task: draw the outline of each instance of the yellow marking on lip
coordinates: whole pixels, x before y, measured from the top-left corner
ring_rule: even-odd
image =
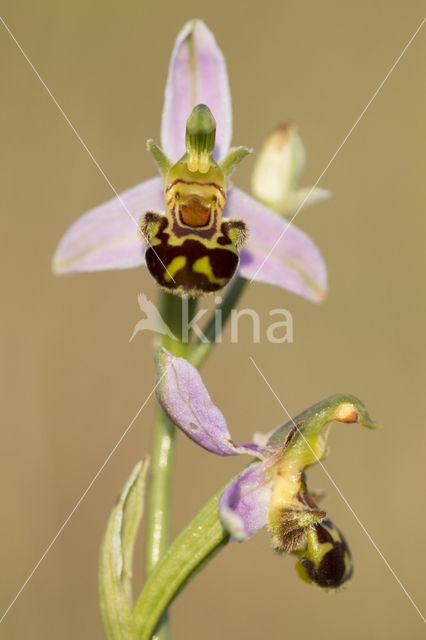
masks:
[[[329,551],[333,549],[333,544],[329,542],[325,542],[321,543],[318,541],[316,532],[315,528],[310,528],[306,530],[306,535],[311,545],[311,550],[309,554],[309,559],[313,562],[315,567],[318,567],[325,555]]]
[[[226,282],[226,278],[217,278],[214,274],[211,264],[209,256],[206,255],[201,258],[197,259],[192,266],[192,270],[196,273],[204,274],[208,279],[210,283],[222,285]]]
[[[176,256],[167,267],[167,271],[164,275],[164,279],[166,282],[170,282],[176,273],[180,270],[185,267],[187,260],[186,256]]]

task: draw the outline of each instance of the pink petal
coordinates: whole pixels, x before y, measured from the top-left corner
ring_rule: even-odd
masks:
[[[270,470],[276,459],[273,457],[265,461],[253,463],[242,472],[225,490],[220,499],[218,510],[223,525],[231,535],[232,539],[240,542],[247,539],[265,525],[273,488],[273,475]]]
[[[184,433],[201,446],[211,452],[223,456],[227,456],[243,454],[258,455],[268,455],[270,450],[266,447],[259,447],[254,444],[246,444],[235,443],[231,439],[225,418],[219,408],[214,405],[197,369],[183,358],[173,356],[163,348],[157,351],[156,360],[159,379],[157,390],[157,396],[162,408],[175,425],[179,427]],[[272,447],[271,451],[275,452],[276,448]]]
[[[233,187],[228,196],[225,214],[230,217],[241,218],[247,222],[249,229],[249,238],[245,249],[241,252],[240,275],[248,279],[276,285],[316,302],[323,300],[327,287],[327,273],[325,263],[319,250],[307,235],[292,224],[236,187]]]
[[[58,274],[66,274],[75,272],[92,271],[135,267],[144,264],[144,245],[138,234],[138,223],[142,214],[149,210],[164,210],[164,201],[160,178],[153,178],[125,191],[107,202],[90,210],[74,222],[62,238],[56,250],[53,260],[53,271]]]
[[[185,25],[177,37],[171,58],[166,88],[162,119],[161,138],[163,150],[173,161],[177,161],[185,152],[185,137],[186,121],[196,104],[206,104],[212,112],[217,124],[214,158],[222,160],[229,148],[232,135],[232,116],[231,99],[225,59],[211,32],[201,20],[192,20]]]

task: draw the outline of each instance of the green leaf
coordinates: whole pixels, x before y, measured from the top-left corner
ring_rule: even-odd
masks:
[[[215,494],[176,538],[152,570],[137,601],[133,610],[133,614],[139,640],[150,640],[153,636],[164,613],[173,600],[187,584],[229,541],[229,534],[224,528],[219,518],[218,511],[218,503],[221,495],[227,484]]]
[[[106,635],[109,640],[136,640],[137,636],[131,612],[132,602],[132,593],[131,584],[133,555],[135,541],[142,515],[145,481],[150,459],[146,458],[135,466],[118,499],[110,515],[100,552],[99,573],[99,594],[101,614]]]

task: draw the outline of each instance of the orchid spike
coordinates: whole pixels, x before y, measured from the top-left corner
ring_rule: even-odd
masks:
[[[219,504],[219,517],[234,541],[245,541],[266,524],[270,533],[273,546],[278,553],[291,552],[298,557],[297,572],[302,579],[325,589],[336,589],[348,581],[352,574],[352,562],[348,546],[339,530],[328,517],[326,512],[317,506],[306,485],[305,469],[324,458],[329,428],[323,434],[323,428],[332,422],[357,423],[371,429],[377,427],[371,420],[363,404],[352,395],[337,395],[320,402],[274,431],[266,441],[257,436],[257,444],[237,444],[231,439],[225,419],[211,399],[198,371],[186,360],[172,355],[163,348],[155,353],[159,381],[157,395],[162,408],[175,425],[201,446],[211,452],[223,456],[247,454],[257,459],[240,473],[222,494]]]
[[[229,252],[234,254],[232,267],[228,265],[224,275],[214,271],[218,268],[211,256],[198,262],[200,280],[204,275],[204,283],[217,279],[215,286],[226,283],[237,268],[242,277],[279,286],[313,301],[322,301],[327,288],[327,273],[321,253],[307,235],[283,219],[269,208],[229,183],[228,178],[238,163],[249,151],[246,147],[231,148],[232,126],[231,100],[225,60],[211,32],[201,20],[192,20],[186,24],[178,35],[172,54],[166,88],[161,130],[161,149],[150,139],[148,145],[162,176],[144,182],[86,213],[73,224],[61,239],[53,260],[53,271],[58,274],[135,267],[144,264],[144,247],[137,232],[141,222],[144,236],[155,245],[155,236],[164,220],[159,213],[165,209],[165,176],[186,152],[186,121],[196,105],[206,105],[216,121],[216,132],[213,151],[200,152],[199,158],[190,157],[190,169],[197,161],[201,176],[206,177],[205,169],[215,163],[224,176],[226,189],[226,199],[223,203],[223,236],[230,239]],[[178,280],[179,269],[187,269],[188,255],[179,254],[172,267],[164,261],[163,274],[168,270],[171,283]],[[245,236],[246,225],[251,233],[241,253],[238,267],[238,253]],[[206,212],[197,206],[194,216],[199,220]],[[141,221],[141,216],[147,212],[154,213]]]

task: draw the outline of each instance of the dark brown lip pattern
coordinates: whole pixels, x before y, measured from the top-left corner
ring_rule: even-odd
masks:
[[[168,226],[168,222],[164,219],[161,229],[155,238],[161,242],[155,245],[155,252],[152,247],[148,247],[145,254],[146,262],[148,269],[159,285],[171,291],[185,292],[191,295],[201,295],[218,291],[232,278],[238,268],[239,260],[238,254],[233,248],[232,243],[224,232],[225,227],[222,223],[221,230],[223,234],[215,247],[209,249],[202,241],[192,238],[188,238],[180,245],[174,246],[169,243],[171,231]],[[172,264],[173,260],[181,256],[185,257],[185,263],[183,267],[173,274],[173,279],[167,278],[167,268]],[[207,273],[194,271],[193,266],[201,258],[207,259],[210,266],[213,278]]]

